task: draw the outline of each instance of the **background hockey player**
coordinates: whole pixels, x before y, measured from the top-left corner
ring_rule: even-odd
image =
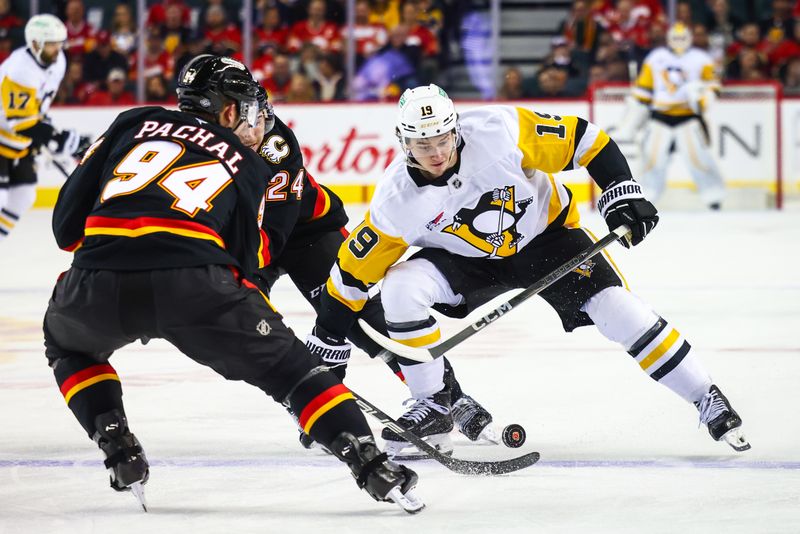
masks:
[[[321,292],[328,278],[340,247],[348,235],[345,227],[348,220],[342,200],[327,187],[316,182],[305,166],[299,144],[293,131],[276,115],[267,99],[266,91],[261,91],[264,110],[265,135],[253,147],[270,168],[271,180],[266,192],[266,209],[275,215],[264,221],[277,220],[294,221],[280,255],[271,259],[269,265],[258,272],[257,281],[267,294],[280,276],[287,274],[315,311],[319,312]],[[445,359],[446,379],[451,388],[456,426],[468,439],[475,441],[482,437],[490,441],[499,442],[499,438],[490,425],[493,416],[469,395],[464,394],[449,362]],[[343,381],[351,350],[349,345],[318,327],[309,338],[308,347],[324,361]],[[373,358],[380,356],[397,376],[403,378],[397,359],[365,335],[355,322],[346,337]],[[378,294],[368,300],[358,315],[382,333],[387,334],[380,298]],[[305,433],[301,433],[300,439],[304,446],[310,446],[311,442]]]
[[[365,218],[344,243],[325,289],[318,326],[343,337],[366,299],[368,287],[383,279],[382,297],[389,334],[394,340],[412,347],[434,347],[441,339],[439,324],[429,309],[469,312],[503,291],[528,286],[591,245],[596,240],[581,224],[571,192],[550,173],[584,167],[603,190],[598,206],[610,229],[626,224],[632,230],[622,244],[638,245],[658,223],[657,209],[645,199],[616,143],[596,126],[578,117],[549,115],[513,106],[487,106],[458,114],[443,89],[432,85],[409,89],[400,97],[396,131],[403,150],[384,171]],[[679,331],[630,291],[608,255],[603,253],[540,293],[559,315],[566,331],[594,323],[602,334],[622,346],[646,374],[698,408],[700,418],[716,441],[723,438],[739,451],[750,447],[740,432],[741,421]],[[425,364],[401,360],[401,367],[416,402],[398,421],[407,428],[433,442],[443,441],[450,426],[450,393],[443,380],[443,360],[439,358]],[[387,451],[400,450],[408,444],[386,428]],[[423,247],[406,261],[393,265],[409,246]]]
[[[656,203],[665,190],[668,165],[672,154],[676,154],[689,170],[704,203],[712,209],[719,209],[725,193],[723,180],[712,154],[708,129],[703,117],[709,105],[715,100],[720,88],[714,69],[713,59],[706,51],[693,47],[691,31],[684,25],[678,22],[670,27],[667,36],[667,47],[659,47],[650,52],[645,59],[633,91],[633,96],[650,110],[645,132],[641,142],[641,154],[642,166],[640,180],[649,198]]]
[[[55,155],[71,155],[79,149],[80,138],[74,129],[66,129],[58,132],[47,121],[46,115],[65,73],[66,61],[62,48],[67,36],[66,26],[56,17],[48,14],[32,16],[24,28],[26,46],[16,49],[0,66],[0,98],[2,102],[2,116],[0,120],[0,242],[10,233],[20,218],[35,202],[37,177],[35,158],[43,144],[48,146]]]
[[[418,511],[423,506],[411,493],[417,479],[415,472],[391,462],[377,448],[369,428],[350,391],[288,329],[268,300],[249,279],[285,241],[281,221],[260,228],[261,221],[273,215],[264,206],[266,166],[250,148],[259,113],[258,86],[242,63],[225,57],[202,55],[191,61],[182,72],[178,84],[179,112],[148,106],[124,112],[90,148],[62,189],[54,211],[53,228],[59,247],[76,251],[71,269],[58,280],[44,320],[46,353],[65,401],[87,433],[104,451],[114,490],[132,489],[143,502],[142,484],[148,481],[149,467],[140,443],[129,430],[123,406],[120,378],[108,361],[113,352],[139,339],[164,338],[196,362],[207,365],[229,380],[245,380],[289,407],[304,430],[349,466],[359,485],[377,500],[392,500],[408,511]]]

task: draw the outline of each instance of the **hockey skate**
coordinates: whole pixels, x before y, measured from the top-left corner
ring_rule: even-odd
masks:
[[[723,440],[731,446],[736,451],[747,451],[751,446],[741,431],[742,420],[733,409],[727,399],[716,385],[712,385],[709,390],[700,401],[694,404],[699,412],[699,422],[706,425],[712,438],[717,441]]]
[[[471,441],[485,440],[492,443],[497,444],[501,443],[500,437],[491,424],[493,420],[492,416],[483,406],[468,395],[462,393],[462,396],[454,402],[452,409],[452,413],[455,424],[460,432]]]
[[[418,436],[444,454],[452,454],[453,446],[449,434],[454,428],[453,418],[450,405],[450,390],[446,388],[441,391],[423,399],[409,399],[403,404],[412,406],[396,421],[400,426]],[[429,456],[419,451],[411,444],[389,428],[384,428],[380,437],[386,441],[385,450],[390,458],[398,460],[425,459]],[[413,450],[403,452],[409,447]]]
[[[421,511],[425,505],[416,495],[413,491],[418,480],[417,474],[406,467],[388,460],[386,453],[382,453],[377,447],[373,438],[369,436],[358,438],[347,432],[343,432],[334,441],[331,446],[334,455],[347,464],[350,468],[359,488],[363,489],[377,501],[388,502],[393,502],[399,506],[405,511],[411,514]]]
[[[135,436],[129,431],[126,417],[118,410],[113,410],[97,416],[95,420],[96,432],[92,438],[106,455],[106,459],[104,463],[110,474],[110,486],[117,491],[131,491],[137,499],[146,513],[147,507],[143,487],[149,479],[149,465],[139,442]]]

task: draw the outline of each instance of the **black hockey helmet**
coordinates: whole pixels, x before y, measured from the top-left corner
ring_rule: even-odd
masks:
[[[243,63],[228,57],[204,54],[193,58],[182,70],[178,79],[177,90],[179,107],[182,111],[199,112],[209,114],[215,117],[222,111],[226,102],[235,101],[238,105],[240,121],[246,121],[251,127],[256,125],[259,108],[259,85],[253,78],[250,72]]]
[[[273,129],[275,122],[275,116],[273,107],[268,98],[268,92],[263,86],[259,84],[258,89],[258,94],[257,98],[258,100],[259,112],[263,114],[265,118],[265,134]]]

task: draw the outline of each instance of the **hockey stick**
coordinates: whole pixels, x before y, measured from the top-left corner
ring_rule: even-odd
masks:
[[[398,342],[383,335],[368,324],[362,319],[357,320],[366,334],[378,344],[394,354],[414,361],[427,362],[441,356],[519,305],[533,296],[539,293],[597,254],[630,231],[626,225],[622,225],[591,246],[543,277],[538,281],[507,301],[496,307],[481,318],[437,345],[429,349],[411,347]]]
[[[428,454],[430,458],[438,462],[454,472],[467,475],[496,475],[510,473],[530,466],[536,463],[540,456],[538,452],[531,452],[518,457],[506,460],[490,461],[474,461],[455,458],[442,453],[419,437],[409,431],[404,429],[384,412],[355,392],[350,390],[361,410],[375,418],[383,425],[401,436],[407,441],[413,444],[421,451]]]

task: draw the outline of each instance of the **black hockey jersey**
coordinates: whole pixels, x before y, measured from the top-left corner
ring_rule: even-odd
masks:
[[[155,107],[145,107],[123,112],[90,148],[60,191],[53,218],[53,229],[58,244],[62,249],[75,251],[73,265],[80,268],[122,270],[144,270],[217,264],[238,266],[248,275],[267,264],[287,239],[282,221],[265,222],[264,195],[269,169],[252,150],[244,146],[230,130],[187,113]]]
[[[347,223],[348,219],[341,199],[323,185],[317,183],[305,167],[302,153],[294,132],[276,116],[274,127],[266,133],[259,148],[258,153],[271,169],[271,180],[267,186],[266,201],[266,211],[282,211],[281,217],[293,221],[289,241],[286,245],[289,249],[302,247],[313,241],[319,234],[343,228]]]

